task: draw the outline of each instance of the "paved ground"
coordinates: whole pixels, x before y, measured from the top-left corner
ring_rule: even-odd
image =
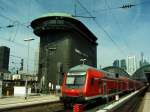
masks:
[[[18,106],[28,105],[40,103],[58,101],[59,100],[59,96],[55,95],[39,95],[35,96],[27,96],[29,97],[25,100],[26,99],[22,96],[14,97],[5,97],[0,99],[0,109],[13,107]]]
[[[146,93],[145,94],[145,95],[141,101],[139,108],[137,112],[150,112],[150,87],[149,87]]]
[[[150,112],[150,92],[147,92],[144,97],[143,102],[143,107],[142,112]]]

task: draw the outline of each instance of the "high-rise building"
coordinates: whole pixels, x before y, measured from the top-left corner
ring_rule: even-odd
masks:
[[[139,62],[140,67],[150,64],[149,63],[144,57],[144,53],[142,52],[141,52],[141,58]]]
[[[138,67],[137,63],[138,65],[137,61],[136,56],[128,56],[127,61],[127,71],[131,76],[137,69]]]
[[[123,59],[121,60],[120,61],[120,67],[126,71],[127,70],[126,61],[127,60]]]
[[[81,64],[81,63],[80,59],[84,59],[83,58],[87,60],[85,63],[92,66],[96,67],[97,65],[97,41],[96,43],[97,38],[93,34],[83,23],[70,15],[62,13],[51,13],[32,21],[31,25],[34,30],[35,34],[40,37],[40,41],[39,62],[39,73],[38,71],[39,76],[38,77],[41,83],[43,90],[45,87],[45,90],[48,89],[48,85],[52,86],[52,88],[54,84],[54,88],[61,83],[62,77],[63,77],[63,73],[68,71],[69,68],[76,65]]]
[[[0,71],[3,72],[7,72],[8,71],[9,63],[9,62],[10,48],[9,48],[5,46],[0,46]]]
[[[113,65],[113,66],[118,67],[119,67],[119,60],[118,59],[114,60]]]
[[[141,68],[143,66],[144,58],[144,54],[145,53],[141,52],[141,58],[139,64]]]
[[[149,62],[145,59],[144,58],[143,66],[148,65],[149,65]]]

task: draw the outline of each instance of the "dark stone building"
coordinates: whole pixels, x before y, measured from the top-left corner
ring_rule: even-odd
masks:
[[[61,84],[62,79],[63,77],[63,73],[67,72],[70,67],[83,63],[79,60],[84,58],[88,61],[84,62],[88,65],[96,67],[97,65],[97,45],[96,41],[97,39],[93,34],[83,23],[76,19],[71,16],[71,15],[59,13],[52,13],[32,21],[31,25],[34,30],[35,35],[39,36],[40,38],[40,42],[39,73],[39,80],[45,89],[47,90],[48,86],[54,85],[54,89],[56,85]]]
[[[0,72],[8,72],[9,62],[10,48],[9,48],[5,46],[0,46]]]

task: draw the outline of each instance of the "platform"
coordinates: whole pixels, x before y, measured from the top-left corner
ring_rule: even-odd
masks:
[[[139,112],[150,112],[150,92],[146,92],[146,93],[140,106],[140,108]]]
[[[33,105],[42,103],[55,102],[59,101],[59,96],[55,95],[38,95],[36,96],[29,96],[26,100],[23,96],[13,97],[9,97],[1,98],[0,101],[0,110],[3,109],[11,108],[15,107],[24,106]]]

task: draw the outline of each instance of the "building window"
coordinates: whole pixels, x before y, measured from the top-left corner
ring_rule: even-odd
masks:
[[[56,48],[55,47],[53,48],[48,48],[49,54],[50,55],[54,55],[56,52]]]

